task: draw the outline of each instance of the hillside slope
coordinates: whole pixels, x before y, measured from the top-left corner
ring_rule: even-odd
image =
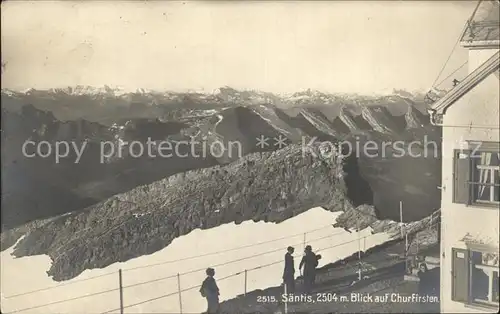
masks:
[[[184,127],[182,123],[140,119],[129,121],[125,125],[107,127],[97,123],[84,120],[70,121],[59,121],[49,112],[45,112],[30,106],[24,106],[20,112],[13,112],[2,109],[2,228],[10,228],[35,219],[41,219],[81,209],[117,193],[124,192],[142,184],[147,184],[179,172],[213,166],[219,163],[211,156],[192,158],[180,158],[174,155],[169,159],[149,157],[147,153],[137,158],[130,155],[126,146],[119,155],[118,141],[141,141],[145,145],[148,137],[154,140],[160,140],[177,133]],[[44,142],[49,144],[51,153],[47,158],[39,156],[28,157],[23,154],[23,147],[27,140],[34,142],[26,147],[26,153],[31,155],[36,152],[35,144]],[[70,144],[68,155],[56,162],[54,153],[59,141]],[[108,142],[115,148],[115,155],[101,162],[101,144]],[[78,160],[73,148],[75,146],[83,152]],[[62,146],[61,153],[66,152]]]
[[[118,261],[122,262],[132,258],[157,251],[168,245],[173,239],[198,228],[209,228],[233,221],[237,223],[247,220],[282,221],[314,206],[323,205],[334,211],[343,210],[347,200],[342,176],[343,170],[339,159],[314,159],[310,154],[303,158],[303,151],[297,145],[291,145],[277,152],[249,155],[244,159],[225,166],[187,172],[129,191],[75,213],[61,217],[31,229],[15,248],[14,255],[19,256],[46,254],[52,258],[53,264],[48,273],[57,281],[72,278],[89,268],[104,267]],[[313,149],[318,152],[320,148],[317,144]]]

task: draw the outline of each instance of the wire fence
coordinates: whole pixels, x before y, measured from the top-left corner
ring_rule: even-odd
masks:
[[[292,234],[278,238],[274,238],[269,240],[236,247],[219,251],[196,255],[173,260],[169,260],[161,262],[148,264],[135,267],[122,269],[122,272],[125,272],[171,264],[196,259],[198,258],[211,256],[239,250],[249,248],[280,241],[300,236],[303,236],[303,245],[305,243],[307,234],[312,233],[332,227],[332,223],[315,229],[309,230],[305,232]],[[91,277],[62,283],[56,286],[37,289],[13,295],[6,297],[7,299],[31,294],[44,291],[56,289],[97,279],[113,275],[116,276],[116,272],[111,272]],[[312,239],[311,241],[315,241],[327,238],[345,233],[342,231],[327,236],[316,239]],[[220,266],[240,261],[246,259],[246,258],[229,261],[219,265],[214,266]],[[278,250],[273,250],[264,252],[259,255],[263,255],[284,250],[281,248]],[[178,275],[173,275],[160,278],[157,281],[176,277]],[[187,272],[190,273],[197,272],[201,270],[205,270],[205,268],[199,269]],[[254,257],[255,255],[250,256]]]
[[[115,292],[118,296],[117,307],[103,312],[101,314],[116,312],[125,313],[125,309],[128,309],[170,297],[178,296],[179,300],[179,312],[183,313],[183,302],[182,297],[183,293],[201,288],[201,284],[188,286],[187,288],[182,288],[189,280],[186,279],[186,275],[204,272],[206,267],[191,270],[181,273],[132,283],[127,285],[123,284],[123,278],[126,273],[145,268],[151,268],[163,265],[190,260],[206,256],[215,255],[265,244],[300,236],[303,235],[303,240],[292,245],[304,245],[346,234],[345,231],[335,232],[324,236],[308,239],[307,235],[317,231],[332,227],[331,224],[302,233],[299,233],[252,244],[204,254],[173,260],[156,263],[125,269],[121,269],[117,272],[112,272],[88,278],[77,280],[46,288],[33,290],[9,296],[4,297],[4,299],[12,299],[24,296],[31,296],[41,292],[56,289],[113,275],[118,277],[117,281],[112,281],[113,288],[37,305],[14,310],[8,313],[17,313],[29,311],[37,309],[44,309],[51,306],[83,299],[94,298],[98,296],[105,295]],[[124,291],[136,287],[161,282],[170,279],[176,279],[176,283],[170,286],[176,286],[175,290],[168,293],[134,302],[125,304],[124,299]],[[283,258],[272,262],[244,269],[216,279],[218,283],[240,276],[243,288],[241,293],[246,296],[249,286],[249,273],[283,263]],[[360,252],[366,249],[366,239],[378,235],[378,233],[362,236],[358,232],[358,237],[354,239],[316,249],[317,252],[322,252],[357,242],[359,247]],[[268,254],[284,251],[284,248],[280,248],[266,251],[231,260],[210,266],[218,268]],[[363,265],[362,260],[365,256],[358,255],[359,262],[358,267],[359,280],[362,280]],[[441,222],[439,221],[430,219],[429,229]],[[348,264],[335,267],[336,270],[353,266]],[[135,299],[140,295],[134,293],[127,296],[131,299]],[[204,276],[200,276],[201,278],[193,278],[199,283]],[[402,224],[401,228],[405,228]]]

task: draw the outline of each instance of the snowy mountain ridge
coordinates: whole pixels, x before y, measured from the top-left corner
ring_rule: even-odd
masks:
[[[171,91],[166,90],[162,91],[142,88],[132,89],[126,89],[122,87],[113,87],[106,85],[100,87],[96,87],[84,85],[71,86],[46,89],[40,89],[30,88],[25,90],[3,89],[1,93],[12,97],[17,96],[37,95],[41,94],[52,95],[82,96],[97,97],[114,97],[118,98],[133,94],[138,95],[160,96],[173,99],[180,95],[186,95],[193,96],[203,99],[211,98],[210,96],[228,101],[235,100],[253,100],[257,102],[275,103],[278,100],[289,102],[298,102],[313,99],[319,100],[326,103],[334,99],[341,99],[350,100],[354,99],[369,100],[398,96],[413,99],[421,99],[423,94],[421,91],[409,91],[396,89],[367,94],[359,93],[329,93],[314,89],[307,89],[292,93],[274,93],[261,91],[252,89],[244,90],[238,90],[228,86],[221,87],[209,92],[203,90]]]

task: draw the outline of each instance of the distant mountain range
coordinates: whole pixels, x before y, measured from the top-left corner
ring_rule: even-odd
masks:
[[[366,140],[406,140],[421,139],[426,135],[439,140],[439,131],[429,125],[424,104],[415,97],[392,95],[379,97],[367,96],[345,96],[331,95],[309,90],[296,93],[285,99],[269,93],[246,91],[240,92],[228,87],[221,88],[212,95],[169,93],[170,102],[160,103],[158,95],[143,91],[134,95],[146,101],[132,100],[132,94],[122,94],[117,97],[116,91],[109,88],[97,89],[86,87],[76,87],[67,89],[42,91],[31,90],[21,93],[2,90],[2,140],[4,179],[9,178],[10,184],[4,185],[4,191],[17,190],[4,196],[4,202],[8,203],[14,197],[16,206],[21,208],[30,207],[22,204],[35,202],[39,208],[48,208],[54,213],[67,212],[142,184],[146,184],[172,174],[201,167],[227,163],[235,160],[228,151],[223,157],[189,160],[132,158],[124,152],[122,158],[110,158],[107,164],[99,164],[99,141],[146,141],[148,137],[157,141],[164,139],[177,140],[193,138],[197,140],[206,139],[209,143],[218,140],[228,142],[237,140],[243,144],[243,154],[278,149],[272,146],[257,148],[256,138],[261,135],[272,138],[282,135],[287,143],[298,142],[304,134],[328,141],[351,140],[356,136]],[[37,141],[89,141],[83,160],[77,165],[63,160],[59,165],[52,160],[39,158],[24,158],[21,154],[21,146],[28,138]],[[62,207],[42,205],[56,201],[42,196],[47,194],[42,190],[56,184],[57,195],[67,195],[69,204]],[[64,121],[56,116],[70,113],[77,119]],[[23,218],[18,208],[16,215],[20,222],[30,220],[30,215]],[[40,188],[37,183],[48,179],[49,183]],[[38,216],[45,216],[44,209],[35,210]],[[27,180],[27,185],[12,183],[20,180]],[[103,111],[118,114],[102,115]],[[40,191],[42,200],[35,197]],[[96,118],[86,120],[88,116]]]
[[[289,99],[292,101],[310,97],[322,98],[326,100],[334,94],[325,93],[317,90],[308,89],[292,93],[279,94],[254,90],[237,90],[228,86],[224,86],[216,89],[210,92],[200,91],[177,92],[171,91],[157,91],[148,89],[140,88],[133,90],[128,90],[118,87],[111,87],[107,85],[99,87],[80,85],[70,86],[62,88],[54,88],[38,90],[33,88],[30,88],[23,91],[8,89],[2,89],[2,92],[13,95],[19,94],[30,95],[41,95],[46,94],[76,96],[111,97],[126,97],[130,95],[147,95],[151,97],[163,97],[166,99],[172,99],[184,94],[194,95],[202,99],[210,96],[233,97],[243,97],[247,99],[264,100],[267,98],[280,98]],[[384,93],[380,93],[364,97],[377,97],[394,95],[398,95],[411,98],[417,97],[423,99],[424,95],[422,91],[411,92],[401,89],[394,89]],[[361,94],[353,93],[336,93],[337,96],[352,97],[359,98]]]
[[[380,219],[399,220],[399,202],[404,201],[405,219],[413,221],[422,219],[439,207],[440,159],[439,146],[435,157],[394,157],[395,151],[391,149],[376,157],[350,155],[343,164],[345,191],[335,184],[328,186],[328,176],[338,170],[317,160],[307,159],[294,169],[302,141],[316,137],[318,141],[355,143],[400,141],[407,144],[411,141],[433,140],[440,144],[441,130],[429,124],[425,105],[419,97],[402,93],[380,96],[340,95],[326,94],[309,90],[284,97],[268,93],[236,90],[226,86],[209,95],[194,93],[157,93],[146,91],[120,94],[110,88],[98,89],[78,87],[58,90],[15,92],[2,90],[2,237],[2,244],[11,244],[23,234],[43,235],[34,247],[23,245],[18,254],[52,253],[50,248],[68,235],[68,228],[78,230],[81,224],[103,224],[106,220],[93,219],[117,195],[132,202],[141,213],[164,193],[175,198],[166,210],[187,215],[182,219],[200,215],[197,205],[186,211],[192,196],[178,192],[179,187],[163,181],[182,180],[183,190],[196,191],[196,185],[206,186],[204,210],[217,209],[225,214],[214,221],[197,220],[204,228],[234,220],[267,219],[277,211],[280,221],[313,206],[339,207],[335,203],[343,192],[353,205],[373,204]],[[217,156],[153,158],[146,155],[136,159],[125,151],[121,156],[111,156],[100,163],[100,143],[104,141],[117,142],[145,141],[149,138],[153,141],[205,140],[209,144],[219,140],[226,149],[224,153]],[[72,141],[77,145],[88,144],[79,164],[75,164],[75,153],[55,164],[54,159],[37,157],[27,158],[22,155],[22,144],[29,139],[36,142],[47,141],[54,149],[58,141]],[[101,252],[81,248],[78,255],[93,254],[93,265],[104,265],[134,255],[130,239],[124,233],[122,238],[125,252],[99,259]],[[181,222],[165,236],[168,242],[158,239],[141,248],[139,252],[150,252],[160,249],[175,237],[196,228],[192,222]],[[52,273],[58,278],[68,278],[90,266],[81,264],[79,269],[70,269],[62,259]],[[256,145],[260,136],[271,139],[283,137],[285,147]],[[230,186],[231,194],[221,194],[222,182],[233,182],[241,188]],[[132,208],[113,207],[112,215],[127,215]],[[232,140],[241,143],[242,159],[229,144]],[[142,230],[147,234],[153,231],[130,225],[129,230]],[[49,232],[42,219],[51,219]],[[217,173],[217,183],[214,187],[211,174]],[[243,185],[247,185],[250,195],[243,195]],[[234,174],[235,169],[247,169],[239,175]],[[156,208],[158,215],[172,215]],[[416,145],[413,149],[421,151],[423,145]],[[134,240],[143,235],[134,234]],[[268,182],[256,182],[259,178]]]
[[[288,95],[279,95],[267,92],[253,91],[239,91],[229,87],[222,87],[210,93],[191,92],[187,93],[175,92],[160,92],[138,89],[134,92],[126,92],[122,90],[105,86],[101,88],[97,88],[86,86],[71,87],[45,90],[30,89],[22,92],[2,89],[2,107],[14,110],[25,104],[31,104],[40,109],[50,111],[60,120],[67,120],[84,119],[110,125],[112,120],[122,118],[135,118],[139,117],[154,118],[168,115],[172,107],[207,109],[211,107],[232,106],[256,104],[264,104],[273,105],[281,109],[291,110],[306,107],[341,105],[359,110],[359,106],[384,105],[390,105],[391,114],[400,114],[406,111],[407,105],[402,101],[403,97],[411,101],[416,108],[425,114],[426,107],[423,103],[423,93],[413,94],[400,90],[394,90],[392,94],[383,95],[333,94],[324,93],[310,89]]]

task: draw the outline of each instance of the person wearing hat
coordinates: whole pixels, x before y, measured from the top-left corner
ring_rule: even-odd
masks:
[[[290,246],[287,248],[287,252],[285,255],[285,265],[283,275],[283,280],[284,284],[286,287],[286,293],[289,294],[293,294],[295,291],[295,279],[294,256],[293,258],[294,248]]]
[[[208,308],[206,313],[211,314],[218,313],[219,309],[219,289],[214,278],[215,274],[215,270],[212,268],[207,268],[206,273],[207,277],[203,282],[200,291],[201,295],[207,299],[207,304]]]
[[[299,265],[299,269],[303,269],[301,268],[304,267],[303,271],[304,291],[307,295],[310,293],[314,283],[316,275],[316,268],[318,265],[319,256],[312,252],[312,247],[309,245],[307,245],[304,250],[305,254],[302,259]]]

